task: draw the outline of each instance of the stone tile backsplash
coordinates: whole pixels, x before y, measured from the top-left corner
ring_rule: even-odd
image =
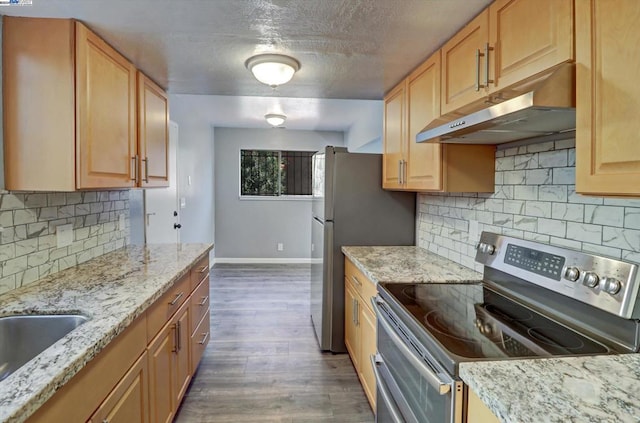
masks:
[[[129,241],[129,191],[123,191],[24,193],[1,191],[0,196],[0,263],[2,267],[0,277],[0,293],[6,292],[127,245]],[[68,246],[57,248],[56,227],[64,224],[73,224],[73,242]],[[124,227],[119,228],[119,218],[123,213],[125,221]]]
[[[478,235],[484,230],[590,252],[640,264],[640,199],[626,199],[583,196],[575,192],[575,139],[564,140],[511,148],[496,152],[495,192],[491,194],[475,193],[451,194],[420,194],[417,219],[417,245],[475,270],[482,271],[482,266],[474,262],[476,239],[469,236],[470,222],[478,222]]]

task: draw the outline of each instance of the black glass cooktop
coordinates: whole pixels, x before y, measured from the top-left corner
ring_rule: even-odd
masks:
[[[500,294],[481,284],[422,284],[382,283],[382,287],[391,294],[391,298],[403,307],[449,353],[465,359],[493,359],[506,358],[596,354],[605,354],[609,352],[608,348]]]

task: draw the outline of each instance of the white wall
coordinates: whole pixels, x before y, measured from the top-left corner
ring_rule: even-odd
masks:
[[[179,196],[185,199],[185,207],[179,210],[182,227],[180,235],[181,242],[188,243],[198,242],[209,243],[214,242],[214,216],[213,169],[214,163],[213,132],[211,123],[211,116],[214,111],[207,107],[207,96],[179,95],[170,95],[170,118],[179,124],[178,163],[178,188]]]
[[[318,131],[296,131],[284,129],[250,129],[214,128],[215,146],[215,239],[216,249],[215,256],[217,262],[226,261],[306,261],[310,256],[311,216],[311,200],[259,199],[239,199],[239,169],[241,149],[272,149],[317,151],[327,145],[344,146],[344,134],[340,132]],[[284,243],[284,252],[277,251],[277,243]]]
[[[373,153],[382,153],[383,110],[383,101],[372,101],[360,106],[367,111],[361,114],[358,120],[353,123],[347,132],[345,138],[346,146],[350,152]]]

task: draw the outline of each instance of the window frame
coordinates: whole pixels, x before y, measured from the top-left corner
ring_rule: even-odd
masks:
[[[313,172],[312,165],[312,156],[318,151],[314,150],[273,149],[267,148],[240,148],[238,156],[238,200],[249,201],[309,201],[313,199],[312,185],[310,194],[283,194],[279,193],[276,195],[260,195],[242,194],[242,173],[243,169],[242,164],[242,157],[243,151],[258,151],[277,152],[279,162],[282,162],[282,152],[293,152],[310,153],[309,158],[310,162],[309,165],[311,174]],[[278,172],[278,183],[277,185],[280,192],[282,188],[282,172]]]

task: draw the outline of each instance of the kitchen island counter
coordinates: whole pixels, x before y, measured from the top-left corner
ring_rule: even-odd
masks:
[[[180,278],[187,273],[194,263],[207,255],[213,246],[206,244],[164,244],[164,245],[130,246],[109,253],[0,296],[0,316],[23,314],[84,314],[89,320],[65,336],[0,383],[0,421],[20,422],[25,420],[39,408],[151,305]]]
[[[343,246],[342,251],[354,264],[360,270],[374,283],[385,282],[418,283],[472,282],[482,280],[482,274],[452,261],[432,253],[422,248],[414,246],[373,246],[365,247]]]
[[[640,354],[624,354],[600,356],[498,361],[492,362],[469,362],[460,364],[460,376],[502,423],[548,423],[582,422],[615,423],[640,421]]]

